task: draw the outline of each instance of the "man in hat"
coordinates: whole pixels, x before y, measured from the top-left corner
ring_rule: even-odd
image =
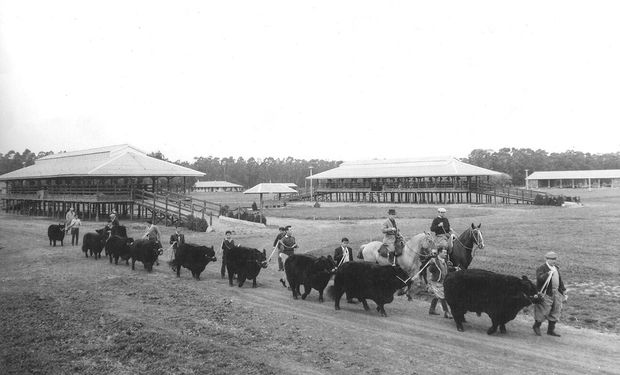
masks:
[[[280,253],[279,257],[281,258],[283,263],[285,262],[286,258],[294,254],[294,249],[299,247],[297,246],[295,237],[292,234],[292,228],[290,225],[285,227],[286,231],[284,237],[280,240],[279,245]]]
[[[557,254],[551,251],[545,254],[546,263],[536,269],[537,288],[543,296],[543,300],[534,307],[535,322],[533,326],[533,330],[537,336],[541,336],[540,327],[544,319],[548,320],[548,325],[547,334],[553,336],[561,336],[555,332],[555,326],[561,314],[562,304],[567,298],[566,291],[558,268],[556,264],[557,258]]]
[[[445,248],[438,250],[433,249],[433,253],[437,252],[429,262],[429,266],[426,272],[430,273],[430,279],[428,283],[428,290],[434,295],[429,309],[429,315],[440,315],[436,311],[436,306],[439,301],[443,309],[445,318],[451,319],[452,317],[445,299],[443,284],[448,273],[452,265],[448,259],[447,249]]]
[[[452,250],[452,230],[449,221],[446,216],[446,209],[442,207],[437,209],[438,216],[433,219],[430,229],[435,235],[435,243],[438,249],[447,248],[449,255]]]
[[[144,235],[143,236],[144,239],[147,239],[152,242],[161,242],[161,236],[160,232],[158,228],[153,222],[152,220],[147,220],[147,222],[148,226]]]
[[[279,232],[277,236],[274,241],[273,247],[278,249],[278,253],[277,255],[279,271],[284,271],[283,263],[281,258],[280,255],[281,252],[279,243],[285,235],[286,233],[286,228],[284,227],[279,227]]]
[[[395,264],[396,260],[395,251],[396,253],[395,245],[398,234],[398,230],[397,225],[395,219],[396,213],[395,209],[388,209],[388,217],[385,221],[382,226],[383,240],[383,247],[387,248],[388,255],[388,259]]]

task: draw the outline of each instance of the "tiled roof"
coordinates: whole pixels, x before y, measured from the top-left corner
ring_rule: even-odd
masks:
[[[620,178],[620,170],[616,169],[611,169],[607,170],[583,170],[561,171],[538,171],[533,173],[526,178],[529,180],[563,179],[603,179]]]
[[[28,179],[83,176],[98,177],[131,177],[201,177],[204,173],[148,156],[143,152],[130,145],[118,145],[64,153],[46,156],[35,161],[35,164],[0,176],[0,180]]]
[[[484,176],[498,176],[503,175],[503,173],[490,170],[465,163],[450,157],[435,157],[431,158],[407,159],[373,160],[346,162],[336,168],[307,177],[305,178],[314,180],[327,179],[358,178],[382,178],[415,177]]]

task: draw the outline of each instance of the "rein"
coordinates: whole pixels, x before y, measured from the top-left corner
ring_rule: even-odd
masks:
[[[407,285],[408,282],[413,279],[417,277],[429,266],[430,262],[430,261],[426,263],[420,271],[415,274],[416,275],[411,276],[405,280],[402,279],[398,276],[396,276],[400,281],[404,283],[404,285]]]

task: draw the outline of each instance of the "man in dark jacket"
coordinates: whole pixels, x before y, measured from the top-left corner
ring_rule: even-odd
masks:
[[[225,233],[225,239],[224,239],[221,247],[222,249],[222,257],[221,274],[221,278],[225,278],[226,266],[227,257],[230,250],[237,246],[232,238],[232,233],[229,229]]]
[[[440,302],[444,312],[444,317],[450,319],[452,318],[444,294],[444,289],[443,284],[448,273],[453,268],[448,258],[447,249],[443,248],[429,261],[428,271],[430,274],[430,279],[428,285],[428,290],[434,295],[429,309],[429,315],[440,315],[436,311],[437,302]]]
[[[555,326],[560,316],[563,302],[567,299],[566,290],[558,268],[556,264],[557,256],[556,252],[548,252],[545,256],[547,262],[536,269],[537,288],[543,296],[543,300],[535,306],[534,310],[535,314],[535,322],[533,326],[533,330],[537,336],[541,336],[540,327],[544,319],[548,320],[548,327],[547,334],[553,336],[561,336],[555,332]]]
[[[451,253],[452,247],[452,232],[449,221],[446,216],[446,212],[447,212],[445,208],[438,208],[438,216],[433,219],[430,229],[430,231],[434,233],[436,237],[435,239],[435,243],[438,249],[444,248],[448,248],[448,253]]]
[[[334,260],[337,266],[340,266],[343,262],[353,261],[353,256],[352,249],[349,245],[349,240],[345,236],[341,241],[341,246],[337,247],[334,251]]]

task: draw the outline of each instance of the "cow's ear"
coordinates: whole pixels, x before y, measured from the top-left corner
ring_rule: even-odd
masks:
[[[529,281],[528,277],[524,275],[522,275],[522,280],[527,281]]]
[[[263,255],[266,255],[266,251],[267,250],[263,249]]]

